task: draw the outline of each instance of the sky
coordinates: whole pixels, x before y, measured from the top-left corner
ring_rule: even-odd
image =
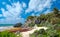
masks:
[[[39,16],[41,14],[46,14],[54,10],[52,9],[55,8],[55,7],[59,9],[60,11],[60,0],[0,0],[0,24],[13,24],[21,22],[21,23],[25,23],[26,20],[28,16]]]

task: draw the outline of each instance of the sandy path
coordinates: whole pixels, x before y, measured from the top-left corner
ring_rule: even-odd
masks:
[[[46,31],[47,27],[37,27],[29,31],[25,32],[21,32],[22,36],[23,37],[29,37],[29,33],[30,34],[34,33],[35,30],[45,29]]]

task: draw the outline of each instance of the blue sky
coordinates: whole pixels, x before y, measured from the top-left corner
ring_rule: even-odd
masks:
[[[38,16],[43,13],[45,14],[51,12],[55,6],[57,8],[60,10],[60,0],[0,0],[0,24],[11,24],[20,23],[18,22],[24,23],[27,17],[30,16]]]

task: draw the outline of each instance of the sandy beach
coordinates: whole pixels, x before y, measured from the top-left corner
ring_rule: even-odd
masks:
[[[29,31],[25,32],[21,32],[22,36],[23,37],[29,37],[29,33],[30,34],[34,33],[34,31],[42,29],[47,30],[45,29],[49,29],[46,27],[35,27],[35,28]]]
[[[1,26],[0,28],[0,32],[1,31],[7,30],[13,28],[13,26]]]

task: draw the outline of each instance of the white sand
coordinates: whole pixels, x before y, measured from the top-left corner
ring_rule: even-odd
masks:
[[[35,28],[29,31],[25,32],[21,32],[22,36],[23,37],[29,37],[29,33],[30,34],[34,33],[35,30],[45,29],[46,31],[47,27],[35,27]]]
[[[13,26],[2,26],[4,27],[0,27],[0,31],[2,31],[13,28]]]

